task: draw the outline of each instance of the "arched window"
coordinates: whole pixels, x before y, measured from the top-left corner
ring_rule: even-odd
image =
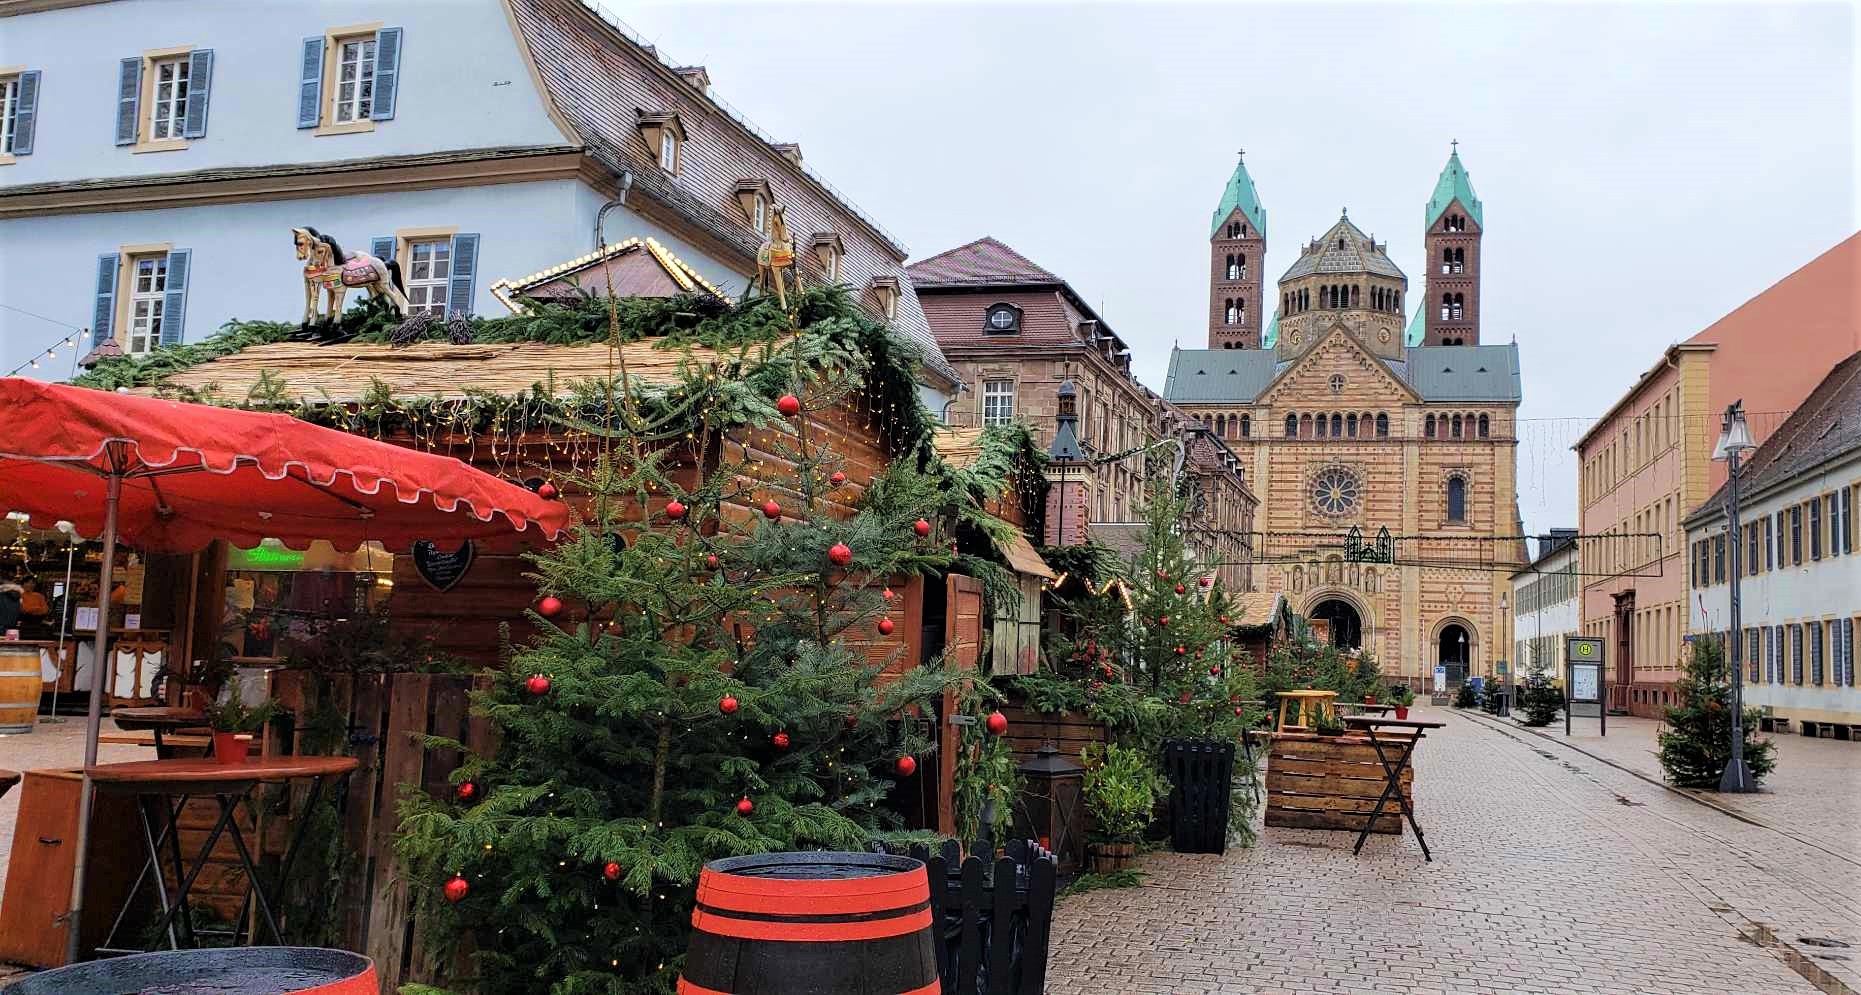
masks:
[[[1316,438],[1328,438],[1328,420],[1327,415],[1321,414],[1316,417]]]
[[[1251,417],[1243,414],[1240,418],[1240,427],[1239,431],[1242,438],[1247,438],[1251,437]]]
[[[1464,295],[1459,293],[1452,294],[1451,311],[1451,318],[1459,321],[1463,316]]]
[[[1452,256],[1453,258],[1452,249],[1447,248],[1443,248],[1442,258],[1440,271],[1443,275],[1451,272]]]
[[[1309,413],[1300,417],[1300,438],[1313,438],[1312,423],[1312,417]]]
[[[1355,413],[1350,413],[1346,420],[1346,435],[1350,438],[1355,438],[1358,434],[1358,415]]]
[[[1389,434],[1389,421],[1386,413],[1379,413],[1376,417],[1376,433],[1378,438],[1386,438]]]
[[[1399,290],[1394,292],[1394,305],[1393,310],[1399,313],[1401,312],[1403,306],[1402,301],[1401,291]]]
[[[1241,265],[1237,263],[1235,255],[1229,254],[1226,258],[1226,278],[1231,281],[1239,279],[1241,271]]]
[[[1457,248],[1453,250],[1454,255],[1453,264],[1453,272],[1458,274],[1464,272],[1465,268],[1465,257],[1464,248]]]
[[[1450,316],[1453,299],[1453,294],[1444,293],[1442,297],[1440,312],[1440,320],[1448,320]]]
[[[1350,306],[1357,307],[1361,305],[1360,285],[1354,284],[1350,286]]]
[[[1217,436],[1225,437],[1227,430],[1227,419],[1224,413],[1223,415],[1217,415],[1215,421],[1215,432]]]
[[[1456,439],[1463,438],[1463,417],[1457,414],[1452,417],[1451,436]]]
[[[1447,520],[1451,522],[1464,522],[1466,518],[1466,483],[1463,478],[1456,476],[1449,479],[1447,483]]]
[[[1436,437],[1436,417],[1431,414],[1426,417],[1425,424],[1425,437],[1430,438]]]
[[[1299,298],[1298,307],[1299,311],[1303,311],[1310,308],[1309,299],[1310,301],[1309,289],[1301,289],[1298,293]]]
[[[1236,324],[1238,319],[1238,313],[1234,299],[1230,298],[1225,300],[1225,323],[1229,325]]]
[[[1296,438],[1298,435],[1298,419],[1296,415],[1292,414],[1288,414],[1285,419],[1284,432],[1286,438]]]
[[[1337,413],[1333,413],[1330,417],[1331,434],[1333,438],[1342,437],[1343,420],[1341,415]]]
[[[1480,414],[1478,420],[1478,434],[1480,438],[1489,438],[1489,416],[1485,414]]]

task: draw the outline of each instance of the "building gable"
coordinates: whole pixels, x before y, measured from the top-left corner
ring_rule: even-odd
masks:
[[[1383,360],[1371,353],[1341,323],[1335,325],[1311,348],[1287,365],[1261,394],[1261,402],[1277,406],[1300,406],[1335,398],[1348,398],[1351,404],[1369,403],[1400,404],[1418,402],[1421,397],[1390,370]],[[1333,377],[1343,376],[1341,392],[1332,390]]]

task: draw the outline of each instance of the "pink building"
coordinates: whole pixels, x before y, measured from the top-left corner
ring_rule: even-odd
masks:
[[[1861,348],[1861,234],[1842,242],[1699,333],[1670,348],[1578,442],[1583,633],[1606,638],[1611,706],[1657,717],[1677,677],[1690,595],[1681,522],[1725,482],[1725,465],[1711,461],[1725,406],[1741,398],[1755,439],[1761,443],[1807,395],[1835,363]]]

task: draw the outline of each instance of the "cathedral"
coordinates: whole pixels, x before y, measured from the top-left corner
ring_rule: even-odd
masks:
[[[1526,560],[1516,497],[1516,413],[1521,397],[1516,344],[1482,344],[1480,280],[1484,210],[1455,148],[1427,200],[1422,237],[1426,270],[1419,296],[1381,243],[1362,232],[1345,211],[1327,231],[1300,246],[1269,299],[1264,280],[1268,249],[1267,213],[1243,161],[1236,166],[1211,220],[1208,348],[1173,350],[1165,397],[1223,439],[1239,455],[1258,500],[1255,585],[1285,595],[1292,607],[1339,645],[1374,653],[1385,676],[1430,689],[1438,672],[1452,685],[1471,675],[1498,676],[1509,645],[1509,573]]]

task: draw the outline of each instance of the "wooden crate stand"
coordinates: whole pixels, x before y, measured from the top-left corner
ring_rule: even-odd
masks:
[[[1275,827],[1359,832],[1387,784],[1387,776],[1367,736],[1323,736],[1307,733],[1274,733],[1267,744],[1267,805],[1264,824]],[[1401,833],[1401,809],[1392,797],[1377,820],[1373,832],[1391,834]],[[1399,785],[1413,808],[1413,767],[1404,768]],[[1391,759],[1406,745],[1389,733],[1378,735]]]

